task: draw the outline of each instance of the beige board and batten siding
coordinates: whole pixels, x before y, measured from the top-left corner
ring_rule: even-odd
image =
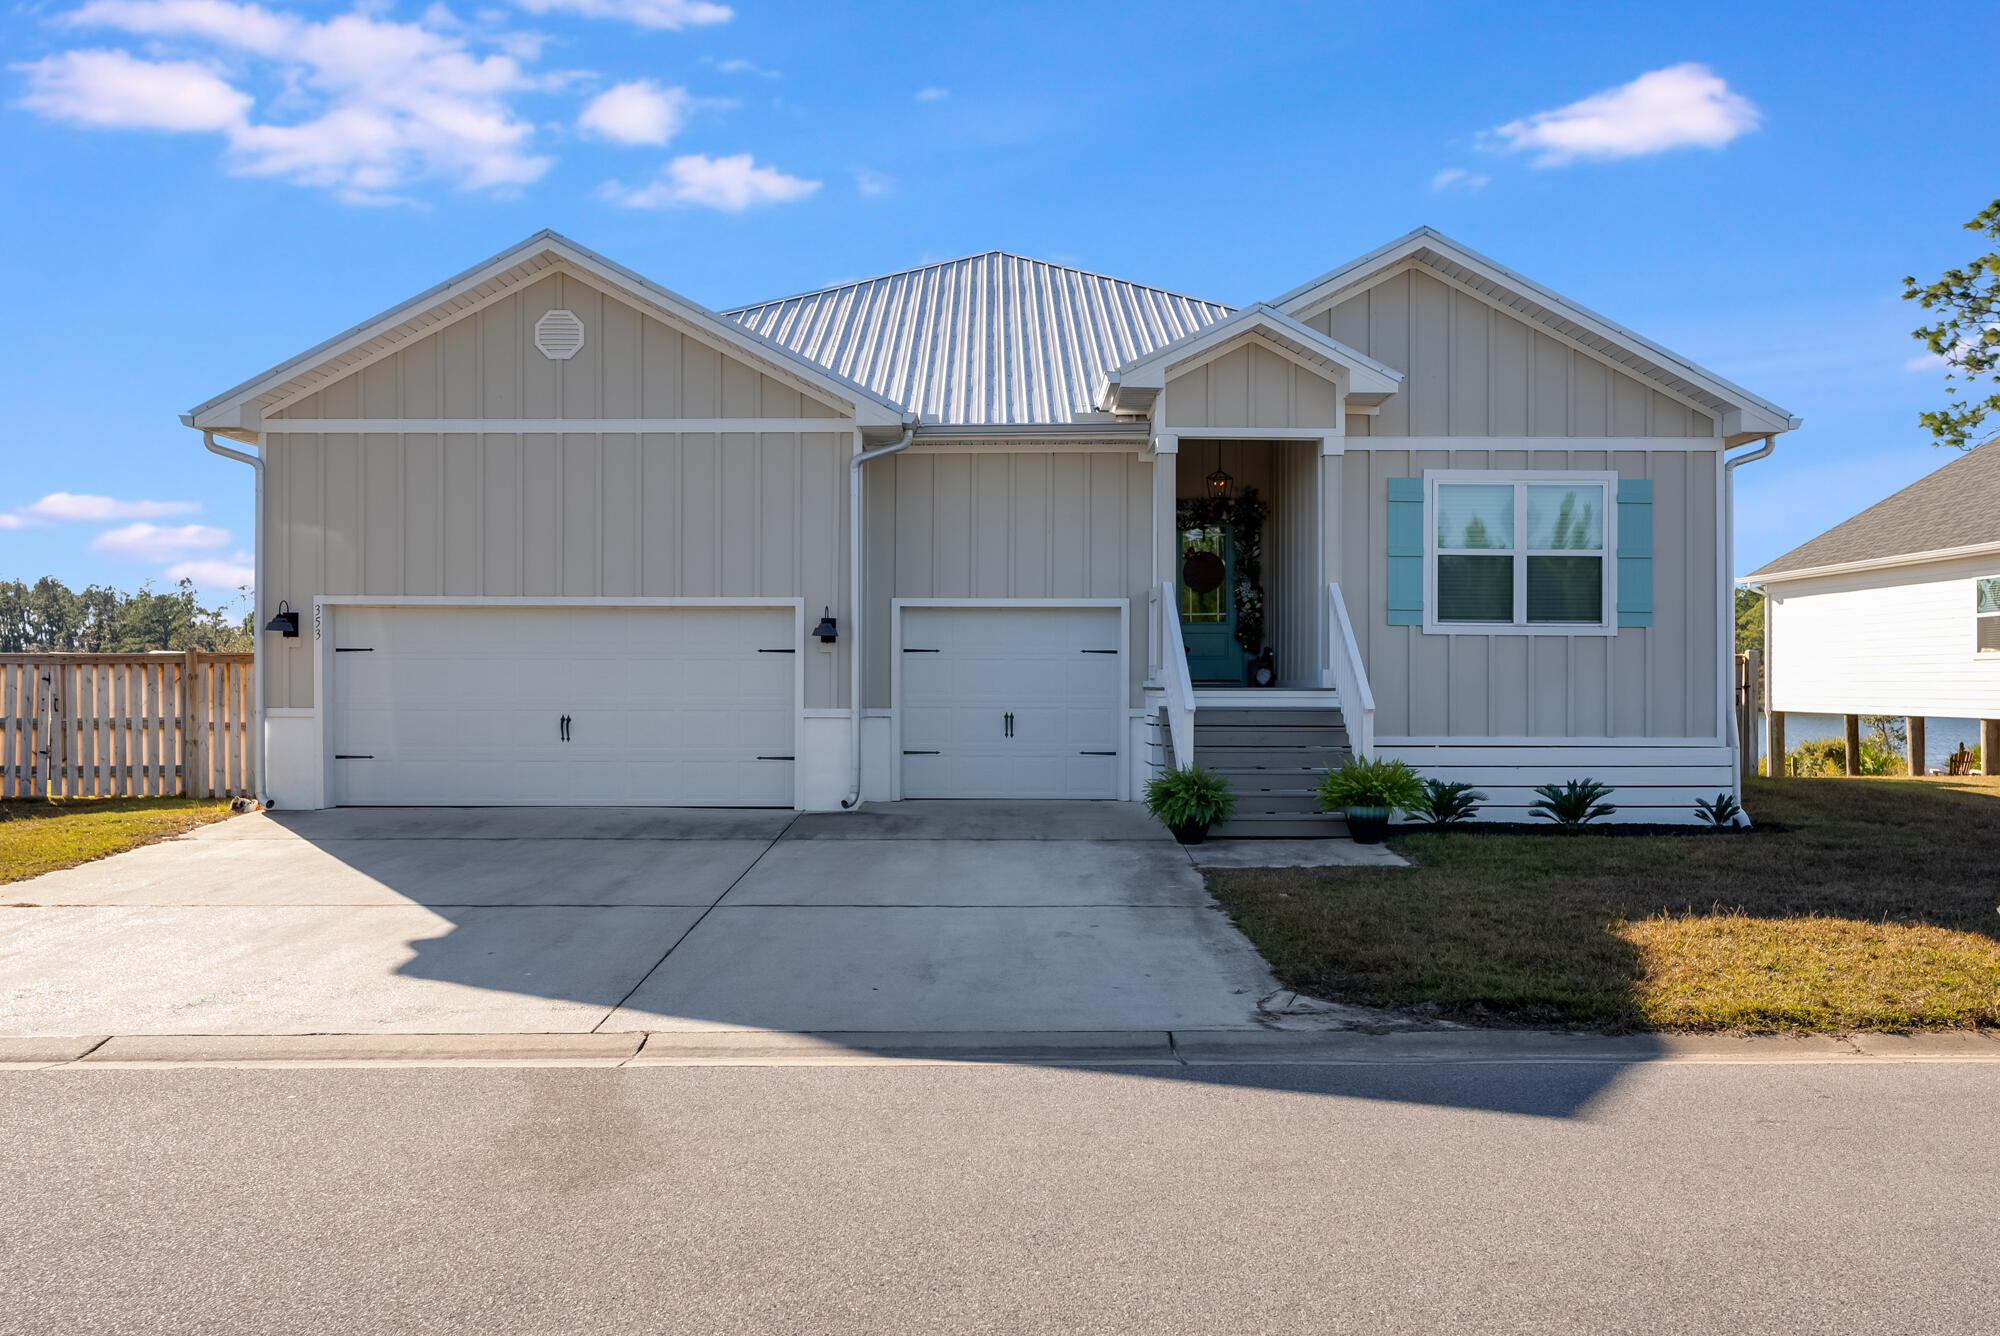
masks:
[[[1712,437],[1715,420],[1699,410],[1510,315],[1492,303],[1418,270],[1404,270],[1302,322],[1404,373],[1405,383],[1371,415],[1351,414],[1345,428],[1348,436]]]
[[[498,298],[446,326],[266,416],[266,422],[311,419],[785,418],[841,418],[840,411],[573,275],[558,272]],[[567,359],[549,359],[534,346],[535,322],[552,309],[569,309],[584,325],[583,346]]]
[[[1206,429],[1269,429],[1334,428],[1339,422],[1338,387],[1330,380],[1257,343],[1249,342],[1169,378],[1163,393],[1165,403],[1158,419],[1166,430],[1185,432]]]
[[[1719,737],[1718,688],[1717,452],[1711,450],[1419,449],[1351,449],[1340,459],[1340,584],[1351,611],[1376,705],[1377,738],[1708,739]],[[1618,628],[1616,634],[1427,634],[1419,626],[1390,626],[1387,617],[1387,479],[1422,475],[1428,469],[1615,471],[1622,479],[1650,478],[1654,485],[1653,626]]]
[[[866,576],[870,626],[888,628],[892,598],[1028,599],[1125,599],[1133,601],[1128,652],[1132,704],[1137,705],[1145,671],[1146,595],[1152,574],[1152,465],[1130,448],[1053,450],[999,449],[986,453],[918,448],[867,466]],[[887,640],[871,635],[864,698],[869,709],[891,704]]]
[[[846,475],[853,437],[846,431],[825,433],[267,434],[267,572],[272,597],[309,611],[316,595],[508,597],[803,597],[810,609],[846,605]],[[268,703],[279,708],[313,705],[310,640],[270,641]],[[806,705],[831,708],[845,699],[843,657],[815,644],[806,649]]]
[[[267,604],[282,598],[308,613],[316,595],[496,597],[803,597],[811,607],[845,605],[846,470],[853,447],[852,419],[572,275],[554,274],[507,295],[265,418]],[[268,705],[296,709],[314,704],[309,639],[273,640],[268,665]],[[593,430],[592,420],[822,419],[828,430],[674,432]],[[585,344],[573,358],[553,361],[534,347],[534,325],[545,311],[561,307],[583,319]],[[844,651],[806,648],[806,703],[828,709],[844,700]],[[491,419],[491,431],[315,431],[315,420]],[[508,421],[574,418],[579,431],[509,432]]]

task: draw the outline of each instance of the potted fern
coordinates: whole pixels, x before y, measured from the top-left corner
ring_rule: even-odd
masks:
[[[1227,779],[1196,765],[1166,769],[1148,782],[1144,800],[1150,813],[1170,829],[1177,841],[1185,845],[1201,844],[1212,826],[1226,822],[1235,810],[1235,797]]]
[[[1339,769],[1329,770],[1320,787],[1319,796],[1323,810],[1343,810],[1351,835],[1358,843],[1378,843],[1385,839],[1389,822],[1395,811],[1421,811],[1427,796],[1417,774],[1404,762],[1350,757]]]

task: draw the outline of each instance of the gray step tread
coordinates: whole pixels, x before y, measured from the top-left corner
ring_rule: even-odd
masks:
[[[1194,740],[1197,749],[1208,746],[1281,748],[1298,747],[1327,748],[1344,748],[1350,745],[1349,735],[1343,730],[1288,730],[1253,728],[1212,728],[1196,725]]]
[[[1307,816],[1302,814],[1258,815],[1239,814],[1229,822],[1211,829],[1208,838],[1344,838],[1350,835],[1344,819],[1330,816]]]
[[[1233,707],[1197,708],[1195,718],[1198,727],[1214,725],[1228,726],[1339,727],[1344,725],[1344,717],[1338,709],[1287,710]]]

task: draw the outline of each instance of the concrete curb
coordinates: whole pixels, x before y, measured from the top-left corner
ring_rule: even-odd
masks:
[[[609,1034],[433,1035],[155,1036],[113,1037],[80,1058],[76,1065],[94,1068],[184,1066],[348,1065],[616,1066],[632,1058],[643,1044],[643,1033]]]
[[[1273,1030],[1013,1032],[779,1032],[754,1030],[553,1034],[0,1037],[0,1067],[19,1071],[201,1067],[396,1066],[825,1066],[986,1064],[1061,1066],[1660,1064],[1744,1065],[1953,1063],[2000,1064],[2000,1032],[1970,1031],[1830,1036],[1591,1035],[1456,1029],[1372,1034],[1354,1030]]]
[[[650,1032],[644,1047],[629,1065],[849,1065],[902,1063],[1140,1064],[1178,1064],[1170,1031],[994,1032]]]

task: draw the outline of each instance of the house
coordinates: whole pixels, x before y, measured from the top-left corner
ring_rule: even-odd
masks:
[[[1846,715],[1851,747],[1862,714],[1907,716],[1910,755],[1923,758],[1925,718],[1980,719],[1982,759],[1991,774],[2000,751],[2000,438],[1993,439],[1744,577],[1742,583],[1764,588],[1768,756],[1784,756],[1786,713]]]
[[[183,418],[214,449],[258,468],[259,669],[266,792],[275,804],[699,804],[827,809],[917,796],[1132,799],[1159,765],[1187,756],[1229,772],[1244,802],[1239,834],[1311,829],[1315,771],[1354,750],[1474,782],[1492,794],[1489,817],[1520,816],[1535,784],[1589,775],[1616,785],[1623,819],[1685,820],[1693,795],[1732,791],[1730,471],[1798,422],[1768,402],[1438,234],[1423,228],[1286,293],[1243,308],[996,251],[728,311],[711,311],[548,231],[206,402]]]

